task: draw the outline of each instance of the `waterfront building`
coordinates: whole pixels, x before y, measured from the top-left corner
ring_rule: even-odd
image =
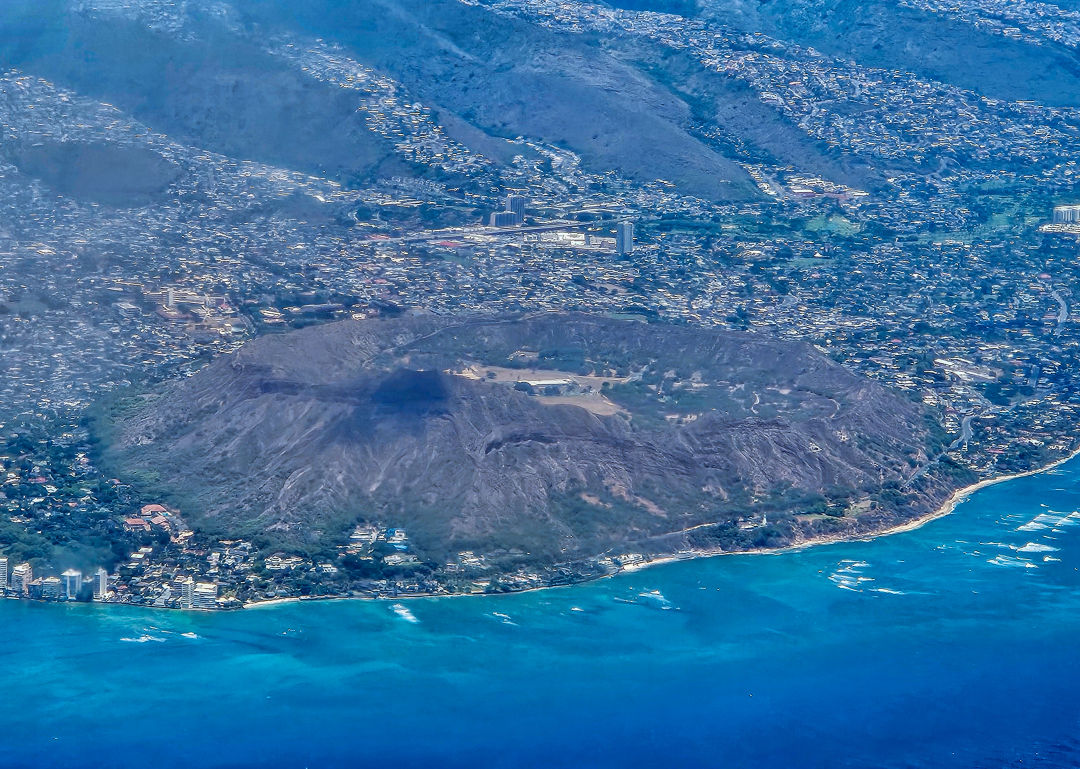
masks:
[[[632,222],[619,222],[616,226],[616,254],[625,255],[632,253],[634,248],[634,226]]]
[[[62,595],[67,600],[75,600],[78,596],[82,588],[83,576],[81,572],[73,569],[69,569],[64,572],[61,577],[62,585]]]
[[[43,579],[39,577],[34,579],[33,579],[27,584],[26,591],[26,596],[31,599],[38,600],[43,598]]]
[[[193,609],[195,583],[193,577],[189,576],[181,583],[180,598],[180,608],[185,609]]]
[[[23,596],[28,595],[29,587],[30,583],[33,579],[33,570],[29,563],[24,562],[15,566],[12,572],[11,579],[11,586],[12,590],[16,595]]]
[[[60,577],[50,576],[41,580],[41,598],[48,600],[58,600],[62,597],[63,583]]]
[[[194,588],[190,608],[203,609],[212,609],[217,608],[218,586],[216,583],[197,583]]]
[[[0,593],[6,591],[9,583],[9,563],[7,557],[0,556]]]
[[[108,592],[108,572],[103,568],[98,568],[94,575],[93,582],[93,589],[94,587],[93,598],[96,600],[103,600]]]

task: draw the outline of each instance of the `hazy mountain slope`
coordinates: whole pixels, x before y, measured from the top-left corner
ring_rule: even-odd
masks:
[[[267,51],[282,39],[315,35],[343,44],[350,57],[395,79],[432,109],[449,135],[474,151],[505,163],[512,153],[502,137],[528,136],[579,152],[590,171],[613,170],[645,182],[660,177],[685,186],[688,192],[718,198],[753,196],[754,188],[741,168],[687,132],[688,106],[629,66],[580,39],[453,2],[339,4],[331,9],[312,4],[238,3],[235,13],[245,26],[224,23],[215,15],[185,6],[178,30],[148,26],[141,18],[98,12],[97,6],[52,2],[47,8],[23,5],[12,9],[12,22],[0,30],[0,55],[9,64],[122,108],[144,123],[181,141],[228,155],[348,180],[415,172],[395,153],[393,137],[380,136],[363,123],[356,92],[320,80],[294,63]]]
[[[1049,105],[1074,106],[1080,104],[1080,95],[1072,85],[1080,74],[1080,61],[1075,52],[1062,46],[1032,44],[1023,40],[1003,36],[953,18],[888,0],[768,0],[749,2],[742,0],[616,0],[608,4],[633,10],[652,10],[708,20],[749,32],[758,32],[805,46],[870,67],[908,70],[925,78],[973,90],[989,97],[1012,100],[1032,99]],[[992,4],[987,3],[987,16],[995,17]]]
[[[1080,95],[1072,85],[1080,75],[1080,58],[1067,49],[1038,45],[993,34],[939,15],[882,1],[868,3],[839,0],[813,4],[803,12],[793,3],[782,0],[760,6],[782,36],[837,56],[854,59],[866,66],[910,70],[923,77],[970,89],[989,97],[1012,100],[1035,100],[1049,105],[1072,106],[1080,105]]]
[[[579,153],[591,171],[617,170],[635,179],[671,179],[691,193],[714,197],[744,197],[752,188],[743,170],[687,132],[690,108],[666,89],[608,51],[593,38],[553,30],[450,0],[379,0],[369,3],[343,5],[333,1],[318,0],[303,4],[281,3],[244,6],[244,12],[271,28],[300,29],[346,46],[352,55],[399,80],[427,102],[450,111],[492,135],[532,137]]]
[[[635,180],[666,179],[687,193],[718,199],[754,197],[757,192],[738,162],[773,162],[858,187],[876,189],[891,172],[910,170],[910,164],[894,156],[869,160],[806,129],[822,122],[794,109],[784,84],[804,71],[815,71],[803,86],[813,87],[829,73],[827,60],[806,67],[811,48],[855,65],[858,79],[894,69],[998,99],[1033,99],[1052,105],[1080,104],[1074,84],[1080,71],[1075,50],[1048,40],[1005,36],[964,18],[884,0],[770,0],[759,4],[732,0],[622,0],[614,6],[639,11],[682,14],[694,24],[660,33],[656,14],[635,18],[631,26],[563,23],[547,4],[463,3],[458,0],[244,1],[234,3],[88,0],[11,0],[0,28],[0,61],[118,107],[155,130],[209,151],[352,182],[409,174],[443,175],[447,170],[403,153],[395,128],[380,132],[365,120],[362,85],[327,78],[302,55],[317,45],[389,82],[400,104],[417,100],[442,130],[469,151],[500,166],[529,149],[505,141],[519,136],[573,151],[591,173],[614,171]],[[849,72],[827,87],[812,110],[842,123],[860,104]],[[734,70],[709,65],[709,51],[680,49],[678,36],[717,33],[717,52],[740,60]],[[761,55],[783,60],[752,86],[746,80]],[[580,8],[569,3],[568,19]],[[998,26],[1013,23],[1007,13]]]
[[[318,81],[206,20],[189,40],[121,19],[103,23],[101,19],[61,10],[47,20],[35,13],[37,37],[28,37],[25,29],[16,36],[0,32],[15,65],[84,94],[112,103],[153,128],[179,141],[230,156],[337,178],[361,177],[407,172],[407,166],[395,156],[391,142],[367,129],[356,111],[356,99],[347,92]]]
[[[704,68],[693,56],[644,41],[626,42],[620,46],[621,55],[670,89],[672,93],[687,103],[697,126],[714,137],[717,145],[731,147],[731,151],[748,161],[766,161],[793,167],[860,189],[878,189],[883,183],[884,175],[860,159],[840,153],[811,138],[773,105],[763,102],[756,91],[738,80]]]

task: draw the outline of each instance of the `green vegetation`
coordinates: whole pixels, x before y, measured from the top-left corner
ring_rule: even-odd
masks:
[[[138,547],[154,539],[151,535],[135,535],[123,530],[117,514],[136,509],[137,500],[127,487],[113,483],[99,474],[83,459],[90,447],[85,432],[75,427],[73,438],[59,439],[52,437],[65,432],[62,426],[47,424],[38,431],[16,433],[0,443],[0,463],[9,475],[7,482],[0,486],[0,509],[7,508],[8,514],[0,516],[0,554],[7,555],[9,562],[28,561],[38,570],[54,574],[71,567],[90,570],[99,566],[111,567],[125,559]]]

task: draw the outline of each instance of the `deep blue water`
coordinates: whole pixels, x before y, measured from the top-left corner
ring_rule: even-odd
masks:
[[[225,614],[191,614],[94,606],[60,606],[0,601],[0,765],[155,767],[206,766],[583,767],[1009,767],[1080,766],[1080,461],[1056,470],[984,489],[947,517],[905,534],[778,555],[725,557],[667,565],[583,586],[510,596],[406,601],[413,623],[389,602],[336,602],[288,605]]]

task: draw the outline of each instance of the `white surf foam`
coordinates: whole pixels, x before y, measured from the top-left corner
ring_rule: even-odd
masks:
[[[1031,531],[1040,530],[1048,528],[1058,520],[1058,516],[1055,516],[1048,513],[1040,513],[1028,522],[1018,527],[1017,531]]]
[[[136,638],[124,637],[120,639],[123,642],[137,643],[158,642],[165,642],[166,639],[159,637],[143,634]]]
[[[1029,542],[1021,547],[1017,548],[1018,552],[1028,553],[1045,552],[1052,552],[1058,550],[1058,548],[1041,543]]]
[[[673,608],[673,604],[658,590],[652,590],[650,591],[643,591],[638,594],[640,598],[642,598],[654,603],[662,609],[667,610]]]

